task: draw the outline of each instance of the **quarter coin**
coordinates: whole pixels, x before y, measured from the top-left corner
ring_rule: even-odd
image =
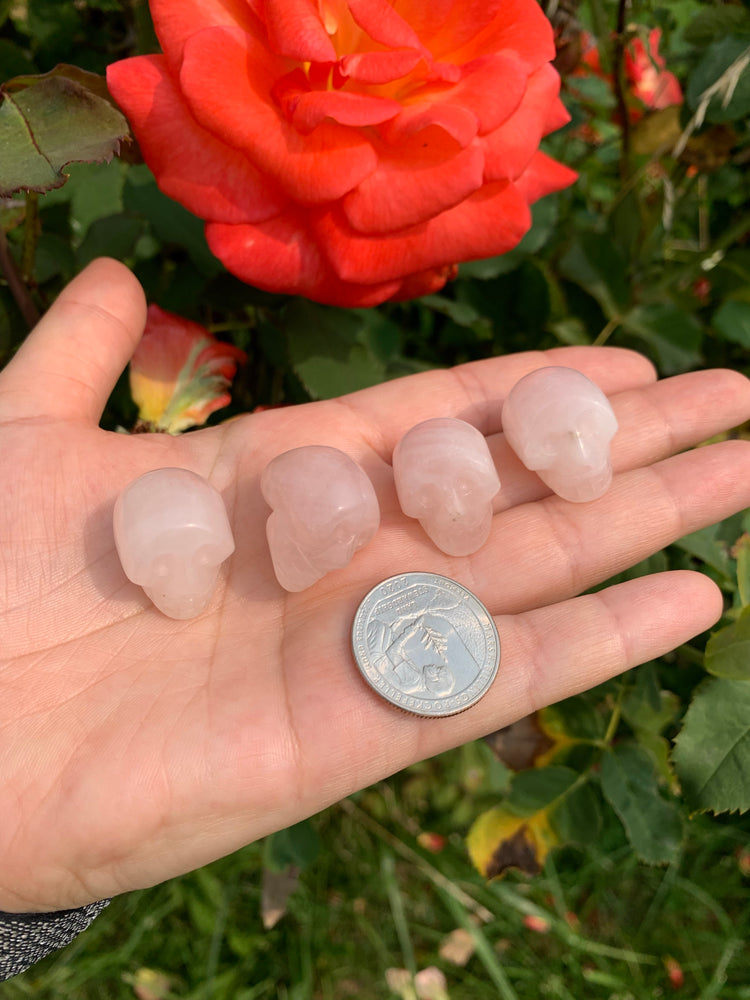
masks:
[[[464,586],[448,578],[429,572],[411,572],[394,576],[381,582],[366,595],[355,614],[352,631],[352,645],[355,660],[364,678],[379,695],[398,708],[420,716],[445,717],[465,711],[482,698],[496,677],[500,656],[500,642],[492,616],[475,595]]]

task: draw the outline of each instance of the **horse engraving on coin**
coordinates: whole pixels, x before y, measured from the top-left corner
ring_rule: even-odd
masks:
[[[473,594],[455,581],[430,573],[406,573],[383,581],[366,596],[356,613],[352,635],[354,655],[363,676],[380,695],[398,707],[415,714],[436,717],[448,716],[466,710],[485,694],[496,674],[499,662],[499,640],[491,615]]]

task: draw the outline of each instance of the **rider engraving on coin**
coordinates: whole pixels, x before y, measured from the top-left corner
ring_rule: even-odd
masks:
[[[371,590],[361,603],[354,620],[352,638],[355,659],[364,678],[385,699],[400,708],[415,714],[432,717],[445,717],[465,710],[477,702],[488,690],[498,669],[500,651],[498,635],[492,617],[482,603],[461,584],[436,574],[417,572],[401,574],[384,581]]]

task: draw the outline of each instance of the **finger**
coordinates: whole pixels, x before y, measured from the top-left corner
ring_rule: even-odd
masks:
[[[543,707],[596,686],[630,668],[664,655],[714,625],[723,612],[723,599],[718,586],[702,574],[685,571],[673,571],[645,577],[517,616],[496,619],[501,641],[501,666],[490,693],[477,707],[476,718],[459,719],[459,734],[451,734],[452,744],[500,728]],[[438,749],[443,749],[443,740],[439,740]]]
[[[571,597],[636,564],[685,535],[726,518],[750,505],[750,444],[743,441],[729,441],[674,456],[652,466],[616,475],[610,490],[595,503],[573,504],[552,496],[533,504],[521,505],[495,517],[489,543],[472,557],[470,571],[476,583],[486,585],[494,607],[513,612]],[[515,570],[503,572],[505,566]]]
[[[496,617],[501,647],[500,669],[487,695],[472,708],[447,720],[414,718],[386,703],[363,681],[342,644],[344,668],[336,678],[337,726],[326,730],[323,773],[315,773],[313,764],[298,785],[311,797],[309,812],[319,808],[322,795],[332,801],[410,764],[503,727],[545,706],[590,688],[673,649],[711,626],[721,616],[722,600],[718,587],[702,574],[678,571],[646,577],[521,615]],[[312,688],[305,686],[305,705],[291,706],[300,745],[319,746],[321,713],[330,705],[332,679],[330,669],[319,670]],[[300,633],[289,648],[301,671],[314,669],[306,649],[310,636]],[[290,678],[289,691],[295,691],[294,678]]]
[[[458,417],[474,424],[487,436],[501,430],[502,401],[516,382],[531,371],[549,365],[565,365],[576,368],[594,380],[608,395],[653,383],[656,378],[654,368],[646,358],[635,352],[618,348],[570,347],[508,355],[470,363],[453,368],[429,371],[391,381],[329,401],[312,404],[309,421],[295,420],[295,414],[273,411],[259,414],[252,419],[285,425],[288,447],[326,443],[341,445],[342,436],[351,440],[353,458],[364,448],[362,442],[389,463],[393,450],[400,437],[416,423],[434,416]],[[268,436],[258,433],[260,440]],[[273,446],[269,440],[269,455]]]
[[[127,268],[112,259],[99,259],[91,264],[66,287],[0,376],[0,420],[40,416],[98,422],[112,388],[131,356],[145,325],[145,298],[139,283]]]
[[[489,540],[475,554],[457,560],[438,551],[416,520],[403,517],[395,510],[383,518],[380,544],[363,551],[361,560],[352,560],[350,577],[364,587],[372,580],[419,568],[456,578],[487,598],[492,612],[513,613],[571,597],[621,572],[681,537],[750,506],[750,442],[727,441],[679,454],[656,464],[616,475],[608,492],[594,503],[574,504],[552,496],[495,514]]]
[[[620,427],[612,442],[612,462],[615,473],[654,463],[687,448],[697,445],[750,419],[750,380],[738,372],[730,370],[708,370],[681,375],[614,395],[610,399]],[[494,502],[495,512],[550,495],[550,490],[535,474],[524,467],[501,433],[487,439],[503,485]]]

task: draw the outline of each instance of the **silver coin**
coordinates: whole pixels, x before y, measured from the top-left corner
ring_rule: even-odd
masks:
[[[409,572],[384,580],[368,593],[357,610],[352,629],[352,644],[355,660],[365,680],[386,700],[401,709],[420,716],[445,717],[465,711],[483,697],[496,677],[500,656],[500,642],[492,616],[474,594],[457,582],[433,573]]]

